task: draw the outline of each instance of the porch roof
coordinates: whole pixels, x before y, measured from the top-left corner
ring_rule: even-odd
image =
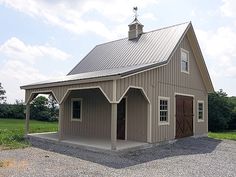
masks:
[[[58,86],[62,85],[71,84],[71,82],[78,82],[82,80],[86,82],[88,82],[91,80],[91,82],[95,81],[91,79],[96,79],[100,78],[102,82],[102,80],[110,80],[115,79],[111,76],[117,77],[115,78],[120,78],[125,76],[148,68],[151,66],[153,66],[153,64],[141,64],[143,65],[139,65],[126,67],[111,69],[104,70],[91,72],[77,74],[64,76],[44,81],[31,84],[22,86],[19,88],[24,89],[39,88],[51,86]]]

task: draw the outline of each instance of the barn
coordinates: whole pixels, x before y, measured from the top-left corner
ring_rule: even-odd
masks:
[[[26,132],[27,136],[53,140],[62,143],[69,143],[80,146],[112,150],[119,150],[149,144],[164,142],[190,136],[203,136],[207,135],[208,129],[208,93],[214,91],[212,83],[200,48],[191,22],[179,24],[147,32],[143,31],[143,26],[136,17],[129,25],[128,37],[121,39],[97,45],[65,76],[51,80],[36,83],[20,87],[25,90],[26,118]],[[29,134],[30,102],[39,94],[52,94],[59,104],[59,115],[58,132],[39,134]]]

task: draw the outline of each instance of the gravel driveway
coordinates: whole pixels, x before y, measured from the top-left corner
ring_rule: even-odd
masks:
[[[119,154],[110,154],[93,152],[71,148],[69,150],[62,147],[50,147],[44,144],[44,150],[32,147],[24,149],[8,150],[0,151],[0,177],[4,176],[14,176],[18,177],[27,176],[36,176],[40,177],[47,176],[130,176],[169,176],[184,176],[188,177],[193,176],[220,176],[224,177],[229,176],[236,176],[236,141],[225,141],[215,140],[208,138],[185,138],[187,139],[182,139],[172,144],[152,147],[152,148]]]

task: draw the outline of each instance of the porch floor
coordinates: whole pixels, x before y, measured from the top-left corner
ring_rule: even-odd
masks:
[[[111,150],[111,140],[107,139],[101,139],[89,137],[81,137],[83,136],[75,137],[65,137],[63,140],[59,141],[58,138],[58,133],[56,132],[47,132],[45,133],[38,133],[28,134],[27,136],[30,138],[38,138],[44,140],[48,140],[66,144],[90,149],[95,150]],[[149,144],[145,142],[132,141],[128,140],[117,140],[117,150],[119,151],[121,150],[132,149],[148,147]]]

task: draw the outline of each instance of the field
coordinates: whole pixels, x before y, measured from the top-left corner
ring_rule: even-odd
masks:
[[[210,132],[208,133],[208,137],[218,139],[225,139],[232,140],[236,140],[236,130],[232,131],[218,132]]]
[[[0,149],[11,149],[28,147],[29,145],[24,139],[24,120],[14,119],[0,119]],[[57,131],[58,126],[57,122],[46,122],[40,121],[30,120],[30,133],[50,132]],[[223,139],[236,140],[236,130],[232,131],[220,132],[209,132],[208,135],[210,138]]]
[[[0,119],[0,149],[6,149],[23,148],[29,146],[29,145],[24,139],[24,120],[14,119]],[[57,122],[46,122],[40,121],[30,120],[30,133],[50,132],[57,131],[57,126],[58,128]]]

